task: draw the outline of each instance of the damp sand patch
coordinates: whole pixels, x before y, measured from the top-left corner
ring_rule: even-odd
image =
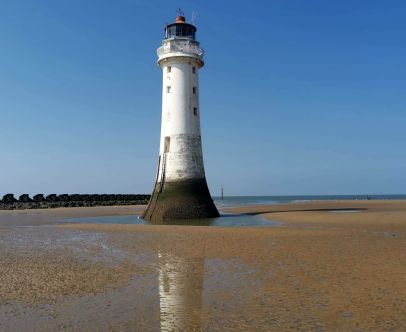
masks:
[[[64,296],[79,296],[85,294],[102,292],[108,287],[113,285],[118,286],[124,284],[135,272],[135,267],[124,262],[120,263],[113,267],[99,262],[95,263],[88,260],[79,259],[70,253],[59,251],[61,252],[35,254],[19,253],[8,254],[0,256],[0,263],[3,267],[0,272],[0,303],[17,302],[21,302],[31,304],[53,301]]]
[[[0,304],[11,303],[39,304],[53,302],[60,298],[68,296],[79,296],[98,293],[110,288],[120,287],[126,283],[132,275],[144,272],[145,267],[135,264],[134,260],[130,260],[125,253],[114,246],[110,246],[105,235],[86,232],[57,230],[53,227],[18,227],[10,230],[7,236],[0,236]]]
[[[281,225],[280,221],[269,220],[262,217],[243,214],[223,214],[218,218],[186,220],[180,220],[162,221],[157,223],[148,221],[136,215],[114,216],[80,217],[82,218],[67,218],[62,221],[66,223],[79,224],[115,224],[138,225],[169,225],[192,226],[224,227],[273,227]]]

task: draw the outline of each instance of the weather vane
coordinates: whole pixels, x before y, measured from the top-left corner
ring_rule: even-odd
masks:
[[[184,13],[181,8],[178,8],[177,12],[178,16],[184,16]]]

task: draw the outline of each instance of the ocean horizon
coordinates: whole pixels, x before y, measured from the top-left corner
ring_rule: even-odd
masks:
[[[391,200],[406,199],[406,194],[381,195],[377,194],[373,195],[369,195],[365,194],[366,195],[287,195],[241,196],[224,196],[223,200],[220,196],[213,196],[213,200],[217,206],[222,207],[246,205],[278,204],[312,201],[327,200]]]

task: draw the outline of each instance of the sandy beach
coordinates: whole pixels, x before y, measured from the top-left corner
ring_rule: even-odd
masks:
[[[320,201],[278,205],[260,205],[229,208],[225,212],[254,214],[280,223],[277,227],[243,228],[102,224],[73,224],[62,221],[67,218],[140,214],[144,207],[134,206],[12,211],[0,211],[0,331],[7,331],[201,331],[406,331],[406,201]]]

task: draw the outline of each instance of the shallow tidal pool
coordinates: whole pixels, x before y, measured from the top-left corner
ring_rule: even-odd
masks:
[[[223,214],[218,218],[186,220],[178,220],[164,221],[157,223],[150,222],[137,215],[115,216],[102,216],[92,217],[72,218],[64,219],[64,222],[73,223],[83,223],[90,224],[88,223],[103,224],[124,224],[147,225],[172,225],[195,226],[227,227],[274,227],[280,225],[280,222],[267,220],[259,216],[255,216],[243,214]]]

